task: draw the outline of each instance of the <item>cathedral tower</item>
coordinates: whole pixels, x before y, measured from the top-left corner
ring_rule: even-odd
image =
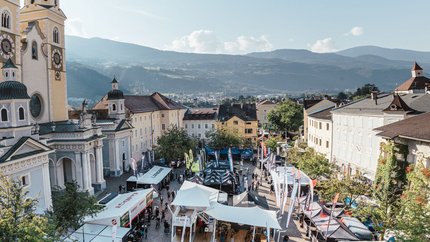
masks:
[[[24,6],[20,12],[20,28],[23,35],[23,62],[28,63],[23,72],[23,81],[28,87],[32,100],[30,104],[33,111],[32,114],[34,122],[46,122],[68,120],[67,99],[67,85],[65,59],[65,42],[64,25],[66,17],[62,10],[60,9],[59,0],[26,0]],[[37,65],[46,67],[44,69],[32,70],[31,66]]]
[[[0,17],[1,15],[0,24],[0,64],[1,66],[5,63],[10,59],[14,62],[19,71],[21,68],[20,43],[19,9],[20,0],[0,0]],[[16,80],[20,81],[21,79],[20,71],[17,72]],[[3,76],[0,76],[0,81],[4,81]]]

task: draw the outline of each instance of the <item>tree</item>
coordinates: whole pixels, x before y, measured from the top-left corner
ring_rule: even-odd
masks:
[[[0,241],[54,241],[55,239],[52,235],[53,233],[46,217],[35,213],[35,209],[38,203],[37,199],[29,198],[28,193],[24,191],[23,187],[19,182],[0,174]]]
[[[224,129],[218,129],[208,134],[209,140],[209,146],[214,149],[216,150],[220,150],[224,148],[233,147],[238,147],[242,145],[243,143],[243,139],[236,133],[230,130]]]
[[[374,203],[368,204],[361,204],[355,213],[361,220],[371,220],[375,229],[382,234],[384,234],[386,229],[396,229],[397,219],[400,209],[400,200],[404,187],[407,183],[406,173],[408,165],[406,158],[408,154],[408,147],[404,145],[396,144],[392,141],[388,141],[387,143],[380,143],[380,149],[381,149],[375,180],[371,192]]]
[[[430,170],[423,165],[424,157],[421,157],[417,162],[415,166],[411,165],[406,168],[408,180],[408,184],[407,188],[401,197],[400,204],[400,211],[397,217],[397,224],[396,229],[400,232],[399,237],[406,241],[428,241],[430,237]]]
[[[265,141],[266,146],[272,150],[272,152],[275,151],[278,146],[278,142],[282,142],[282,138],[279,136],[272,136]]]
[[[269,121],[275,129],[277,131],[297,131],[303,122],[303,113],[302,106],[293,101],[289,99],[277,105],[276,108],[269,112],[268,117]]]
[[[337,96],[337,99],[342,101],[343,100],[347,100],[348,99],[348,95],[347,94],[343,92],[339,92]]]
[[[98,205],[95,197],[90,195],[86,192],[80,192],[78,189],[79,187],[76,182],[74,182],[65,184],[65,190],[58,187],[53,189],[52,199],[53,203],[52,210],[48,212],[49,217],[55,225],[59,233],[62,233],[66,231],[71,228],[74,229],[78,229],[83,223],[83,219],[87,216],[93,216],[97,214],[102,208],[102,206]]]
[[[357,89],[356,92],[352,94],[351,98],[355,100],[360,99],[367,96],[368,95],[373,91],[379,91],[378,87],[374,84],[368,84],[370,83],[366,84],[360,88]]]
[[[157,141],[158,146],[156,148],[156,152],[162,157],[163,157],[169,161],[178,159],[179,158],[183,158],[183,154],[194,148],[196,144],[194,140],[188,136],[187,132],[183,129],[176,126],[171,126]]]
[[[326,201],[330,201],[336,193],[340,193],[339,200],[341,201],[345,201],[346,209],[350,209],[352,205],[356,202],[357,198],[363,195],[370,195],[370,185],[363,182],[357,175],[353,177],[347,177],[343,179],[339,179],[336,177],[332,177],[331,179],[325,180],[318,182],[316,190],[319,195],[320,199]],[[345,198],[349,198],[348,200]]]
[[[320,177],[329,177],[333,174],[334,164],[330,163],[327,158],[320,154],[316,152],[311,148],[306,148],[305,150],[301,150],[297,148],[291,148],[288,153],[288,160],[294,165],[305,173],[311,178],[314,179]]]

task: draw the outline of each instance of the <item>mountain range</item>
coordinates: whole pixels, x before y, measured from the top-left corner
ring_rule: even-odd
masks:
[[[110,90],[110,81],[115,75],[120,83],[120,88],[127,93],[136,94],[143,94],[156,91],[168,93],[225,92],[230,95],[249,94],[284,93],[307,93],[311,92],[334,93],[348,89],[354,90],[366,83],[374,83],[382,90],[391,90],[410,77],[410,68],[415,60],[425,69],[430,67],[430,52],[423,52],[400,49],[390,49],[373,46],[361,46],[333,53],[315,53],[307,50],[283,49],[266,52],[250,53],[246,55],[203,54],[185,53],[159,50],[138,45],[97,38],[90,39],[72,36],[66,36],[66,43],[67,55],[68,94],[70,98],[77,98],[98,99]]]

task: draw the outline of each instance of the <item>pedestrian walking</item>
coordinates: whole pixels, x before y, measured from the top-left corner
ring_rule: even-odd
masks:
[[[170,201],[170,197],[171,197],[170,191],[167,191],[167,195],[168,201]]]
[[[144,227],[144,234],[146,240],[148,236],[148,227],[146,224]]]
[[[119,185],[119,193],[123,192],[122,191],[122,185]]]
[[[160,193],[160,199],[159,197],[160,201],[160,206],[162,206],[163,202],[163,197]]]
[[[174,200],[175,196],[175,192],[173,191],[171,192],[172,202]]]
[[[158,229],[159,229],[160,225],[160,219],[161,221],[160,217],[157,216],[156,219],[156,224],[155,228]]]

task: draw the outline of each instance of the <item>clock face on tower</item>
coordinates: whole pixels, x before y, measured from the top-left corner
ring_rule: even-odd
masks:
[[[0,37],[0,56],[4,59],[6,60],[13,57],[15,52],[15,44],[12,37],[10,35],[6,34],[1,34]]]
[[[52,54],[52,59],[51,59],[53,67],[57,70],[61,70],[62,68],[63,63],[63,59],[61,51],[58,49],[53,49]]]

